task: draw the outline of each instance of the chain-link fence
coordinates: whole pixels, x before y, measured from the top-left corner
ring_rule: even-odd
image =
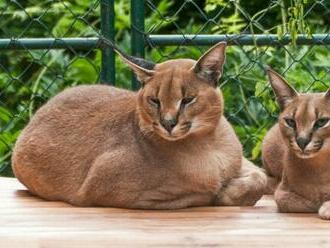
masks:
[[[125,51],[134,55],[146,57],[157,62],[179,57],[196,58],[209,46],[224,39],[229,43],[225,74],[220,83],[225,98],[226,115],[232,123],[244,146],[246,156],[258,163],[260,156],[260,147],[263,136],[276,120],[277,110],[263,70],[264,65],[270,65],[279,71],[300,91],[324,91],[329,84],[330,52],[329,47],[330,1],[286,0],[251,0],[247,1],[231,0],[192,0],[174,1],[166,0],[152,1],[132,0],[114,1],[108,0],[78,1],[50,0],[46,1],[26,0],[0,0],[0,171],[4,175],[10,174],[10,159],[12,147],[20,131],[39,106],[52,96],[67,87],[85,83],[114,83],[120,87],[138,89],[138,83],[133,80],[132,84],[126,67],[118,60],[114,61],[114,56],[105,39],[114,40]]]

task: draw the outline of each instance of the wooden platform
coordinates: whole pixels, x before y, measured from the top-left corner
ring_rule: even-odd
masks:
[[[0,248],[17,247],[137,247],[330,247],[330,222],[320,220],[317,215],[305,214],[282,214],[276,213],[276,208],[271,197],[266,195],[255,207],[211,207],[195,208],[176,211],[138,211],[109,208],[76,208],[61,202],[47,202],[29,195],[22,185],[14,179],[0,178]]]

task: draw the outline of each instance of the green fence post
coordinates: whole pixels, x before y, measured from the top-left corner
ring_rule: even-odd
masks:
[[[144,36],[144,20],[145,16],[144,9],[144,1],[142,0],[131,0],[131,52],[133,56],[144,58],[145,52],[144,47],[145,49]],[[135,90],[139,88],[139,84],[134,75],[132,77],[132,89]]]
[[[114,41],[115,37],[115,19],[114,4],[114,0],[101,0],[101,6],[100,4],[101,14],[101,33],[104,38],[109,40]],[[101,83],[113,85],[115,84],[115,54],[112,48],[103,44],[102,47],[102,53],[101,76]]]

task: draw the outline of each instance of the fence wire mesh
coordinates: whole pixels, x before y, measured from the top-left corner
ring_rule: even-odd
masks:
[[[224,75],[219,84],[224,94],[226,115],[232,123],[244,146],[246,156],[259,163],[261,142],[266,132],[276,120],[278,111],[272,93],[267,84],[264,69],[264,65],[270,65],[285,76],[292,85],[302,92],[323,91],[329,86],[330,52],[329,48],[330,2],[325,0],[314,1],[304,0],[252,0],[248,1],[230,0],[188,0],[180,1],[158,0],[134,1],[124,0],[115,2],[115,24],[116,32],[115,41],[123,50],[128,52],[132,49],[135,54],[141,53],[145,44],[146,58],[158,62],[176,58],[198,58],[207,46],[223,38],[231,44],[228,49]],[[13,145],[21,130],[39,106],[64,88],[87,83],[99,83],[102,57],[99,45],[95,44],[87,49],[81,49],[77,46],[70,46],[65,49],[54,49],[47,47],[39,50],[23,49],[19,50],[11,49],[0,50],[0,174],[11,175],[10,158]],[[41,38],[95,37],[102,38],[101,29],[100,7],[102,3],[112,1],[80,1],[50,0],[46,1],[26,0],[0,0],[0,39]],[[127,68],[117,59],[116,64],[116,85],[120,87],[131,88],[131,80]],[[133,17],[145,16],[143,26],[140,19],[131,21],[130,15],[131,3],[138,4],[134,11],[142,11],[142,3],[145,11]],[[138,38],[130,44],[131,36],[134,31]],[[275,41],[268,39],[269,35],[274,35]],[[281,41],[289,38],[289,44]],[[176,35],[174,36],[156,36],[158,35]]]

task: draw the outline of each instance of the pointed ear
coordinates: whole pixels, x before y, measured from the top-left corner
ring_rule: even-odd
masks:
[[[276,96],[276,99],[278,103],[281,110],[282,111],[289,102],[291,102],[294,97],[298,95],[297,91],[292,87],[291,87],[285,79],[279,74],[269,67],[266,68],[266,69],[269,81],[274,92]]]
[[[201,78],[207,81],[215,87],[217,86],[218,81],[222,75],[223,71],[223,66],[225,62],[226,55],[225,52],[226,46],[226,42],[219,42],[202,55],[197,62],[193,68],[194,72]]]
[[[330,88],[328,88],[328,89],[324,95],[325,98],[329,100],[330,100]]]
[[[143,87],[147,81],[154,75],[154,70],[155,64],[151,62],[144,60],[144,59],[126,55],[116,50],[115,50],[120,57],[134,72],[137,77],[137,78],[141,83]]]

